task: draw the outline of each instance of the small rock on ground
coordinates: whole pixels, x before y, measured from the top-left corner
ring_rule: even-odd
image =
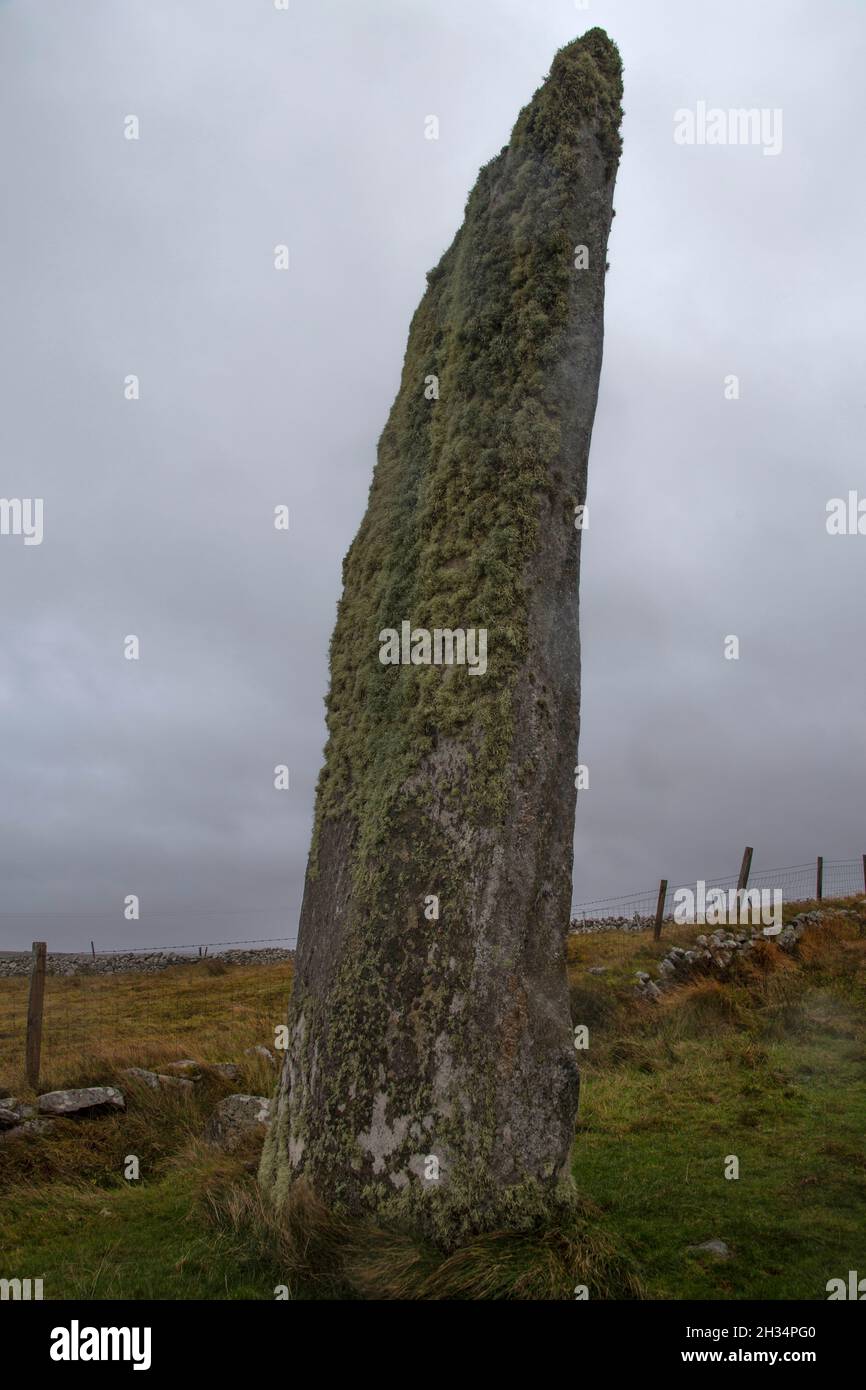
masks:
[[[705,1253],[710,1254],[718,1259],[726,1259],[731,1257],[732,1253],[730,1249],[725,1242],[717,1238],[715,1238],[701,1244],[687,1247],[689,1253]]]
[[[233,1063],[215,1063],[211,1064],[207,1064],[208,1070],[227,1081],[233,1084],[239,1083],[242,1078],[242,1072],[240,1067]]]
[[[159,1079],[156,1073],[139,1067],[131,1067],[123,1070],[122,1074],[130,1080],[141,1084],[153,1090],[159,1089]]]
[[[0,1143],[9,1142],[43,1136],[49,1133],[58,1127],[58,1120],[37,1117],[26,1119],[15,1127],[0,1131]]]
[[[39,1114],[63,1117],[94,1114],[112,1110],[125,1110],[125,1102],[122,1092],[114,1087],[89,1087],[77,1089],[60,1090],[43,1094],[38,1099]]]
[[[194,1081],[199,1079],[202,1073],[201,1064],[192,1059],[182,1059],[182,1060],[171,1062],[164,1064],[164,1072],[178,1075]]]
[[[218,1103],[205,1128],[204,1137],[211,1143],[229,1152],[237,1148],[248,1134],[257,1130],[263,1134],[270,1121],[271,1102],[267,1097],[236,1094],[226,1097]]]

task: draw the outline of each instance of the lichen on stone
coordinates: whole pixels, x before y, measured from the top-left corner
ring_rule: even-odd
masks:
[[[579,693],[577,615],[578,539],[572,509],[586,494],[586,465],[600,369],[606,247],[620,143],[621,68],[617,49],[596,28],[557,53],[547,80],[519,115],[509,144],[481,170],[455,240],[432,271],[410,328],[399,391],[382,434],[365,517],[343,563],[343,590],[331,645],[325,759],[319,782],[296,965],[290,1057],[261,1172],[265,1185],[285,1194],[287,1173],[305,1176],[326,1201],[423,1224],[443,1243],[500,1221],[521,1222],[562,1196],[560,1184],[572,1136],[577,1090],[565,977]],[[415,628],[484,629],[489,633],[487,674],[473,677],[465,666],[382,665],[378,634],[406,620]],[[419,1176],[420,1131],[443,1174],[435,1185]],[[438,895],[441,917],[429,923],[419,910],[427,894]],[[588,247],[589,269],[575,269],[575,246]],[[424,395],[429,377],[439,378],[438,400]]]

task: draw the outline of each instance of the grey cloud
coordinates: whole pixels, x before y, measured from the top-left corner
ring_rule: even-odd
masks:
[[[590,24],[603,24],[622,47],[626,71],[625,148],[610,257],[605,372],[593,447],[581,593],[584,673],[581,756],[592,782],[579,799],[575,843],[576,900],[736,869],[744,840],[756,845],[756,866],[862,853],[864,647],[861,616],[866,540],[825,535],[825,500],[866,484],[863,463],[862,233],[866,195],[854,167],[865,104],[858,55],[863,19],[848,3],[620,3],[524,5],[516,0],[293,1],[288,13],[221,0],[68,6],[13,2],[0,6],[0,126],[8,212],[2,230],[2,495],[45,497],[45,541],[36,548],[2,537],[0,945],[19,948],[42,935],[56,948],[295,935],[324,730],[322,699],[343,555],[362,515],[380,431],[397,386],[408,325],[429,269],[453,237],[479,166],[497,152],[558,47]],[[784,152],[773,160],[750,148],[679,148],[673,141],[673,112],[697,103],[783,108]],[[141,893],[142,921],[122,920],[125,893]],[[722,660],[725,633],[741,635],[741,661]],[[273,790],[274,764],[291,766],[291,792]],[[273,532],[272,508],[290,505],[290,533]],[[125,634],[141,636],[142,661],[123,661]],[[290,245],[291,271],[273,271],[273,246]],[[141,376],[141,400],[123,401],[126,374]],[[141,140],[122,139],[126,114],[141,117]],[[722,381],[740,375],[741,400],[724,402]],[[423,140],[424,117],[440,116],[440,141]]]

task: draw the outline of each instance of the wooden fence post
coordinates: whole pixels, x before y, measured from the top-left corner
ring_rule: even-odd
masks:
[[[46,959],[46,942],[33,942],[27,1017],[26,1056],[26,1072],[28,1084],[34,1090],[38,1089],[41,1050]]]
[[[817,901],[821,901],[823,896],[823,856],[817,857],[816,894]]]
[[[751,909],[745,917],[741,910],[741,903],[740,894],[747,890],[753,852],[753,847],[747,846],[744,851],[739,874],[737,888],[737,921],[742,926],[744,921],[751,922]]]
[[[661,935],[662,920],[668,884],[668,880],[662,879],[660,881],[653,935],[655,940],[659,940]]]

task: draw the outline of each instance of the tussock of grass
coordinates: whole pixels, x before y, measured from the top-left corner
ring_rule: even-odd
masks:
[[[616,1040],[610,1047],[608,1059],[612,1065],[633,1067],[639,1071],[650,1075],[677,1058],[667,1038],[626,1038]]]
[[[732,1028],[747,1030],[755,1026],[754,1010],[749,1007],[748,997],[743,992],[712,978],[702,978],[686,984],[664,996],[661,1005],[664,1015],[664,1022],[671,1036],[686,1038],[704,1038],[711,1034],[720,1035]]]
[[[374,1300],[573,1300],[576,1284],[585,1284],[593,1298],[639,1298],[644,1292],[632,1261],[618,1252],[610,1236],[600,1231],[590,1204],[576,1212],[573,1227],[528,1233],[493,1232],[469,1241],[447,1256],[405,1234],[385,1231],[370,1223],[340,1216],[326,1209],[304,1183],[296,1183],[284,1210],[278,1214],[252,1185],[234,1185],[221,1194],[212,1193],[209,1200],[215,1226],[260,1252],[277,1247],[291,1297],[320,1297]]]
[[[614,1019],[617,1009],[617,1001],[605,984],[582,979],[570,983],[569,993],[570,1009],[573,1023],[594,1027],[604,1025],[610,1026]]]

